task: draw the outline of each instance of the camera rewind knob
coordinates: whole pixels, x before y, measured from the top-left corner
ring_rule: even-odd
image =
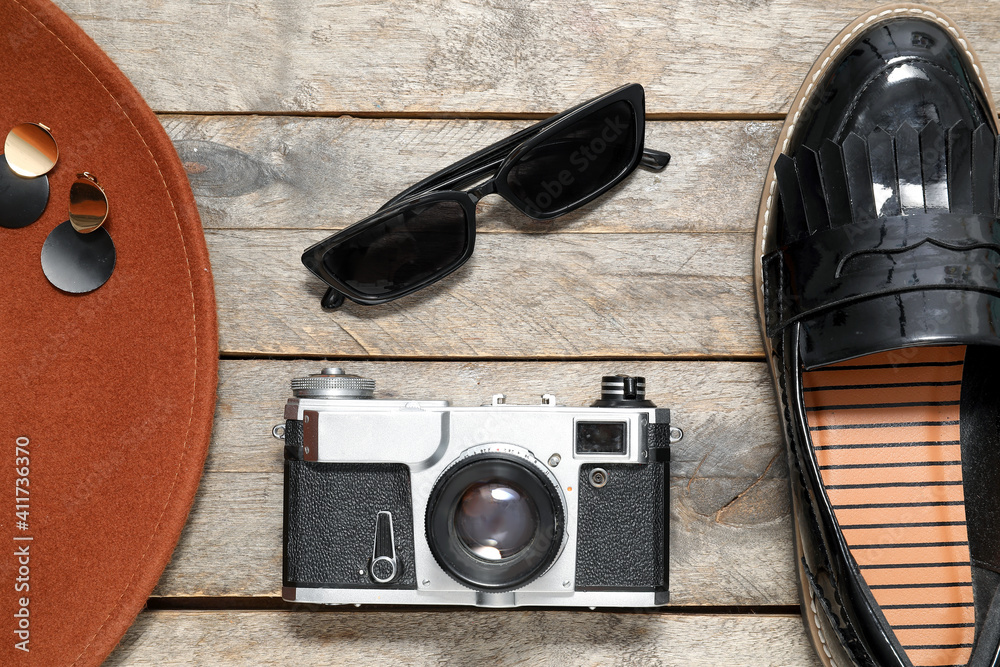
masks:
[[[645,377],[618,375],[602,376],[601,398],[593,403],[591,407],[625,407],[629,408],[644,407],[655,407],[655,404],[645,398]]]
[[[343,369],[337,367],[323,368],[320,373],[293,379],[291,383],[292,392],[295,397],[306,398],[337,399],[372,399],[376,383],[371,379],[345,373]]]

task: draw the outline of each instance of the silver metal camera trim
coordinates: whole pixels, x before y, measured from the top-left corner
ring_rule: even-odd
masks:
[[[478,593],[472,602],[464,592],[438,593],[433,596],[414,595],[421,591],[376,588],[360,589],[338,589],[282,587],[282,599],[291,602],[337,605],[356,604],[431,605],[460,605],[497,608],[570,606],[579,607],[649,607],[658,606],[655,592],[640,591],[577,591],[564,600],[555,600],[544,594],[531,594],[520,591],[504,594]]]
[[[309,460],[343,463],[404,463],[410,468],[411,498],[413,513],[416,589],[362,588],[284,588],[285,600],[331,604],[439,604],[499,607],[526,606],[595,606],[618,607],[655,606],[654,591],[575,591],[576,534],[581,466],[596,463],[619,464],[648,464],[645,425],[655,421],[655,408],[598,408],[558,406],[553,404],[517,405],[502,403],[472,407],[451,407],[447,401],[291,398],[286,405],[285,418],[303,420],[303,444]],[[494,447],[522,456],[528,455],[535,466],[554,480],[563,500],[565,519],[564,542],[558,557],[545,573],[524,587],[508,593],[480,593],[457,582],[438,565],[426,541],[425,516],[427,501],[442,472],[468,452]],[[576,421],[626,422],[627,452],[613,454],[575,453]],[[560,454],[558,467],[542,464],[554,454]],[[400,433],[405,433],[406,447],[397,442]],[[365,448],[354,447],[357,438],[365,442]]]

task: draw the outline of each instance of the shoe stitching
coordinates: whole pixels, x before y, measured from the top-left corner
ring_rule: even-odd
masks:
[[[765,331],[770,331],[782,321],[784,314],[784,273],[780,267],[782,255],[773,253],[762,259],[762,277],[764,294],[776,293],[776,298],[766,305],[764,311],[764,325]],[[773,273],[777,277],[778,282],[777,291],[773,293],[774,285]],[[779,263],[779,269],[772,272],[771,267],[775,263]]]
[[[816,603],[816,590],[819,586],[815,580],[815,576],[810,572],[804,558],[802,558],[800,566],[804,569],[804,572],[808,581],[808,590],[810,598],[809,608],[812,613],[814,624],[816,628],[816,635],[822,645],[823,651],[829,660],[832,667],[839,667],[828,646],[827,642]],[[827,601],[826,607],[830,607]],[[820,597],[823,598],[821,590]]]
[[[946,19],[931,11],[910,7],[900,7],[869,15],[852,30],[845,35],[833,49],[813,75],[801,97],[791,123],[785,132],[781,152],[785,152],[799,117],[817,79],[824,74],[829,64],[840,50],[860,29],[865,28],[872,22],[888,15],[910,13],[929,17],[945,27],[955,38],[965,52],[981,86],[985,89],[985,82],[966,41],[960,37],[957,28]],[[768,233],[770,218],[776,186],[776,179],[769,173],[770,181],[764,214],[761,244],[758,252],[763,256]],[[810,607],[818,630],[817,635],[823,645],[824,652],[830,659],[832,664],[837,667],[826,645],[815,603],[815,596],[810,585],[809,590],[811,601]],[[787,392],[783,377],[777,377],[786,419],[790,416],[788,409]],[[804,484],[804,477],[799,469],[800,483]],[[763,297],[764,289],[764,281],[762,280],[760,289]],[[798,460],[794,462],[798,468]]]
[[[831,619],[834,614],[831,603],[820,590],[820,599],[830,625],[844,649],[853,655],[859,651],[865,652],[857,631],[847,616],[837,616],[844,622],[844,629],[839,628]],[[809,489],[806,483],[807,476],[799,459],[800,448],[796,448],[790,457],[790,467],[794,465],[794,471],[797,475],[801,496],[804,500],[802,512],[808,512],[811,522],[819,527],[819,520],[813,507],[808,501]],[[776,375],[779,389],[779,397],[784,417],[783,423],[787,441],[795,442],[790,400],[784,373]],[[832,573],[833,569],[828,548],[824,547],[819,553],[815,554],[820,561],[819,566]],[[846,607],[838,589],[835,585],[832,592],[837,605],[842,609]],[[818,628],[823,629],[819,623],[822,619],[814,608],[814,620]],[[804,571],[811,583],[815,578],[807,566]],[[800,531],[799,522],[793,518],[793,523],[797,533]],[[801,539],[797,534],[796,538],[805,549]],[[813,594],[811,585],[808,591]],[[825,542],[825,537],[821,535],[821,539]],[[834,662],[834,667],[840,667]],[[806,564],[803,556],[802,563]],[[825,635],[821,641],[825,642]]]
[[[833,658],[832,653],[829,649],[815,602],[814,579],[803,555],[800,565],[805,573],[808,585],[806,587],[810,596],[810,610],[812,614],[812,619],[817,629],[817,636],[822,644],[824,653],[828,656],[832,667],[839,667]],[[792,419],[789,405],[787,388],[783,373],[778,376],[778,384],[780,388],[780,398],[783,410],[786,435],[790,442],[794,442],[792,430]],[[806,486],[804,473],[798,459],[798,455],[794,454],[791,458],[791,462],[798,474],[798,481],[802,491],[803,498],[808,498],[808,490]],[[797,522],[793,516],[793,523],[797,532],[801,530]],[[827,603],[826,607],[832,614],[832,607]],[[803,547],[801,537],[795,537]]]
[[[945,76],[950,78],[959,84],[959,88],[965,101],[974,105],[974,100],[965,89],[962,85],[962,80],[943,67],[924,58],[915,57],[894,65],[881,72],[876,76],[871,78],[858,92],[854,101],[845,113],[845,119],[852,114],[854,110],[860,102],[860,98],[868,88],[872,86],[876,80],[886,73],[913,62],[918,61],[943,72]],[[839,128],[837,135],[843,132],[843,125]]]

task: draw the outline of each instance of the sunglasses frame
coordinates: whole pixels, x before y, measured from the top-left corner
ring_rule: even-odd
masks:
[[[345,297],[363,305],[378,305],[409,295],[446,277],[463,265],[474,252],[477,203],[487,195],[498,194],[518,210],[536,221],[553,219],[583,206],[610,190],[640,166],[655,171],[664,169],[671,159],[668,153],[644,148],[645,122],[644,90],[641,85],[633,83],[622,86],[533,125],[487,147],[415,184],[392,199],[373,215],[307,248],[302,255],[302,264],[330,287],[322,301],[323,308],[339,308]],[[323,259],[332,248],[413,207],[440,201],[454,201],[461,205],[466,216],[467,240],[465,249],[456,260],[434,275],[389,295],[375,296],[361,293],[338,279],[326,269]],[[508,174],[521,158],[534,148],[593,112],[623,100],[631,106],[634,118],[635,148],[627,164],[612,180],[577,201],[550,212],[539,211],[518,198],[507,183]]]

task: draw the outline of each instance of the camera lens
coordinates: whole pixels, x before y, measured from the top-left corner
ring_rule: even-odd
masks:
[[[456,534],[468,550],[475,555],[486,560],[495,561],[514,556],[524,550],[532,541],[538,529],[538,512],[531,498],[515,484],[501,480],[472,483],[461,497],[456,509],[454,521]]]
[[[509,591],[526,585],[548,570],[559,554],[563,541],[565,518],[561,497],[552,481],[542,468],[512,454],[489,452],[468,457],[446,470],[438,480],[428,500],[426,522],[428,545],[439,565],[456,581],[476,590],[491,592]]]

